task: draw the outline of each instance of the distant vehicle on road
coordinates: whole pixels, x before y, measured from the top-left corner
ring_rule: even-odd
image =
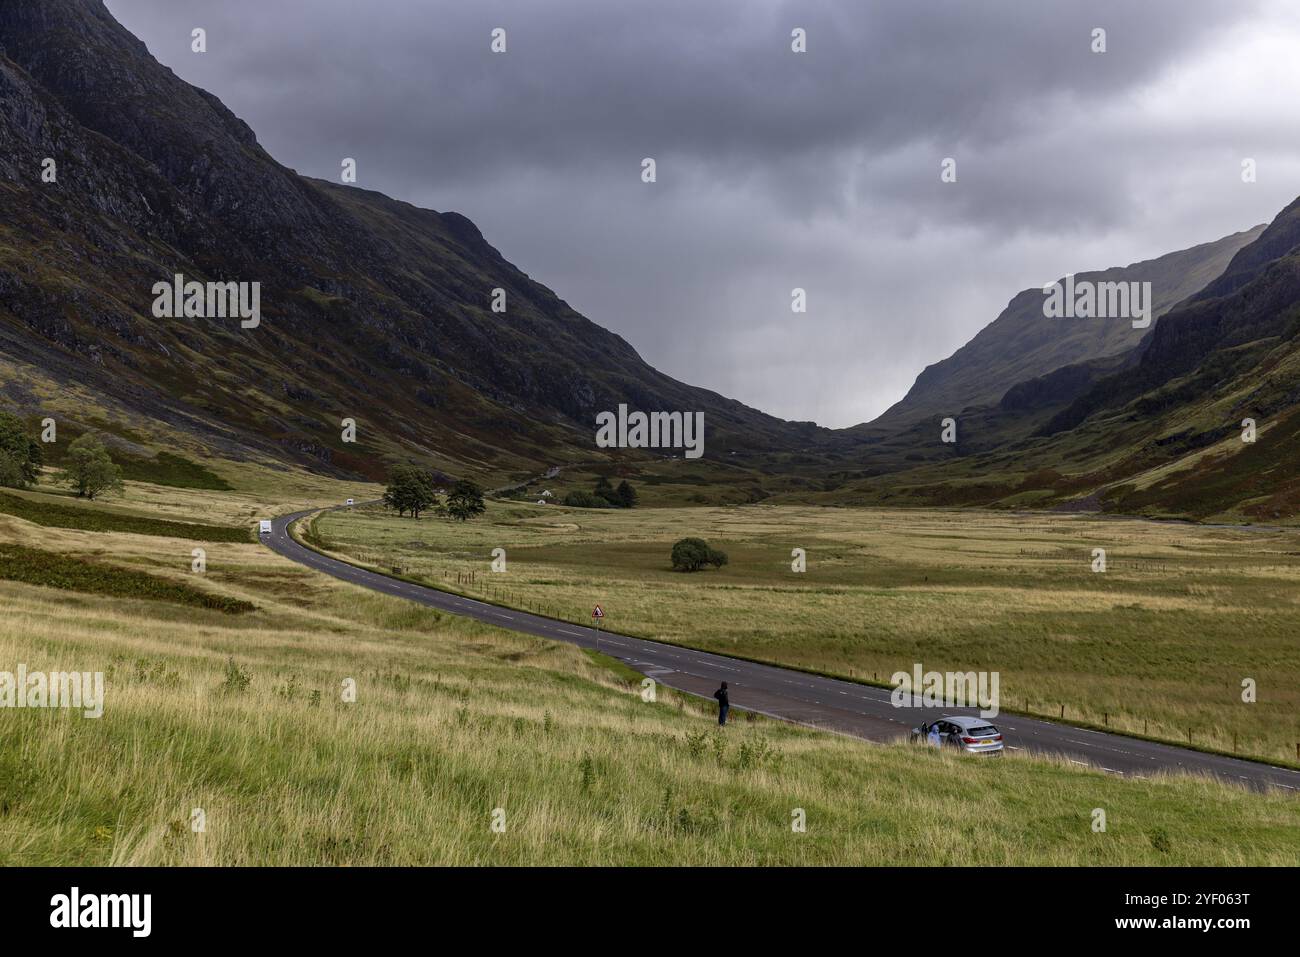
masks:
[[[269,535],[272,531],[272,522],[269,520],[260,520],[259,533],[261,535]]]
[[[350,507],[354,505],[354,499],[352,498],[347,498],[345,504]]]
[[[975,716],[946,716],[911,730],[911,741],[924,743],[933,728],[937,730],[941,746],[956,747],[971,753],[990,754],[1001,754],[1004,746],[1002,733],[985,719]]]

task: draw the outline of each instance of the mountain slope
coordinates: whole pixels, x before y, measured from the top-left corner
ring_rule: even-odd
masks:
[[[906,396],[867,426],[873,430],[900,430],[920,421],[955,416],[970,407],[997,405],[1010,386],[1047,375],[1063,367],[1123,353],[1135,347],[1147,332],[1122,319],[1045,319],[1043,312],[1044,295],[1041,288],[1024,290],[1015,296],[1000,315],[953,355],[924,369]],[[1266,227],[1259,227],[1133,265],[1077,274],[1076,281],[1109,282],[1152,282],[1152,314],[1156,318],[1199,290],[1220,273],[1238,251],[1258,238]]]
[[[1164,316],[1137,348],[1083,379],[1084,389],[1039,427],[1038,434],[1010,444],[981,448],[979,435],[967,440],[967,449],[948,449],[944,460],[859,483],[837,492],[835,500],[854,502],[1050,506],[1222,521],[1293,521],[1300,517],[1300,229],[1296,229],[1300,200],[1283,211],[1256,240],[1241,249],[1223,275]],[[978,415],[962,419],[967,435],[983,421]],[[1248,441],[1247,419],[1256,423],[1254,441]],[[1026,386],[1008,391],[1005,402]]]
[[[626,402],[632,408],[704,411],[711,450],[794,447],[817,439],[812,424],[786,423],[717,395],[673,380],[646,365],[628,343],[577,314],[552,292],[509,264],[463,216],[417,209],[378,194],[306,179],[274,162],[249,128],[214,97],[177,79],[95,0],[2,1],[0,9],[0,264],[0,361],[8,360],[9,376],[33,380],[23,410],[35,415],[29,396],[82,386],[132,421],[166,423],[169,440],[188,438],[225,454],[285,455],[341,472],[377,476],[392,458],[433,457],[467,470],[532,470],[538,465],[594,457],[594,414]],[[152,287],[178,273],[192,280],[261,283],[262,322],[244,330],[237,321],[154,318]],[[340,420],[357,419],[358,444],[340,442]],[[507,312],[491,311],[492,289],[506,289]],[[44,159],[57,161],[57,183],[41,182]]]

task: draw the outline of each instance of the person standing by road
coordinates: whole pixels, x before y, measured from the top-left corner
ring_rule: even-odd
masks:
[[[725,725],[729,709],[729,700],[728,685],[726,681],[723,681],[720,688],[713,694],[719,704],[718,721],[719,725]]]

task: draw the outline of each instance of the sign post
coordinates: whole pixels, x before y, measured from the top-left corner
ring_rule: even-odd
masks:
[[[593,609],[592,616],[597,631],[596,646],[596,650],[599,651],[600,633],[600,623],[604,616],[604,612],[598,603]]]

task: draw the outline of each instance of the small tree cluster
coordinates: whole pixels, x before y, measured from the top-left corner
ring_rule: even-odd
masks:
[[[388,484],[382,498],[384,507],[398,511],[399,516],[404,516],[408,511],[417,521],[421,513],[440,504],[433,476],[430,472],[412,465],[398,465],[391,470]]]
[[[563,501],[564,505],[571,507],[590,508],[635,508],[638,502],[638,494],[628,481],[622,480],[616,489],[605,476],[599,476],[592,492],[576,491],[568,493]]]
[[[671,555],[672,567],[676,570],[691,572],[697,571],[709,565],[719,569],[728,563],[729,559],[725,552],[710,547],[706,541],[699,538],[689,537],[680,540],[673,545]]]
[[[422,512],[432,510],[439,515],[461,521],[473,519],[486,511],[482,489],[472,481],[462,480],[455,482],[444,503],[439,496],[441,473],[433,473],[412,465],[398,465],[391,470],[388,484],[382,499],[384,506],[397,511],[400,517],[409,512],[417,521]]]

